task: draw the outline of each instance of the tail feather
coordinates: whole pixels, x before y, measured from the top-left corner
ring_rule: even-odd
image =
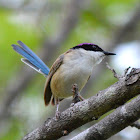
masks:
[[[46,65],[35,53],[22,42],[21,41],[17,41],[20,46],[27,52],[37,61],[43,66],[46,67]],[[48,69],[49,69],[49,68],[48,67]]]
[[[19,41],[18,42],[19,45],[17,45],[13,44],[12,46],[14,50],[25,58],[27,59],[22,59],[22,61],[39,72],[44,74],[47,75],[48,75],[49,71],[49,69],[41,59],[30,49],[23,43],[23,42]]]
[[[25,64],[29,66],[38,72],[42,74],[43,74],[45,73],[41,72],[41,70],[30,62],[29,60],[25,58],[21,58],[21,61],[25,63]]]

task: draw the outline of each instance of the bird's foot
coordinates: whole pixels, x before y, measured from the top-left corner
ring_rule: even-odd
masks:
[[[78,85],[77,84],[73,84],[72,88],[73,96],[73,100],[72,101],[74,104],[80,101],[83,101],[84,99],[80,94],[78,91]]]

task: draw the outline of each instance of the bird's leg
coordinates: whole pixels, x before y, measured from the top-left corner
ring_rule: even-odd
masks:
[[[72,86],[73,98],[73,102],[74,104],[80,101],[80,100],[83,101],[84,99],[80,94],[78,90],[78,86],[79,85],[75,84]]]
[[[60,101],[59,100],[56,96],[55,98],[56,110],[55,115],[56,119],[59,119],[60,118],[60,114],[61,114],[59,110]]]

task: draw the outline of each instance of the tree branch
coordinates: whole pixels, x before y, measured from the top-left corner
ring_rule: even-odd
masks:
[[[131,72],[114,84],[108,88],[102,91],[101,91],[94,96],[88,99],[78,103],[61,113],[60,117],[57,121],[55,118],[49,119],[41,126],[34,130],[23,138],[23,140],[50,140],[54,140],[59,138],[63,136],[65,130],[68,134],[69,133],[73,130],[86,123],[100,117],[101,116],[105,113],[123,104],[132,98],[139,94],[140,88],[140,69],[132,69]]]
[[[140,122],[138,121],[135,122],[130,125],[132,127],[137,127],[135,128],[140,129]]]
[[[122,76],[118,75],[116,71],[114,69],[110,67],[108,63],[106,61],[106,65],[109,70],[111,70],[115,78],[119,79],[118,80],[124,76]],[[125,71],[125,73],[126,73],[126,72]]]
[[[106,117],[96,124],[92,126],[86,130],[79,134],[70,140],[73,140],[105,140],[122,130],[126,127],[130,125],[135,121],[139,119],[140,115],[140,94],[138,97],[134,99],[130,102],[118,108],[112,113]],[[134,124],[137,125],[137,123]]]

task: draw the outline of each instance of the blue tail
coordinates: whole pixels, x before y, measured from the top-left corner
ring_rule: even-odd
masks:
[[[41,59],[30,49],[23,43],[24,42],[19,41],[18,42],[19,45],[17,45],[13,44],[12,46],[15,51],[24,57],[24,58],[21,59],[22,61],[34,69],[40,73],[45,74],[43,75],[48,75],[49,71],[49,69]]]

